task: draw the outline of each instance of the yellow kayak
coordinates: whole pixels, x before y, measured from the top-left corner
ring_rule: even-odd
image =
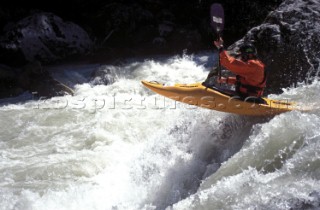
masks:
[[[154,92],[171,99],[184,103],[218,111],[237,114],[241,115],[262,116],[268,116],[275,115],[286,112],[291,111],[295,109],[295,103],[289,102],[287,101],[273,100],[266,98],[262,98],[259,103],[250,102],[241,100],[239,97],[229,94],[225,93],[220,90],[216,88],[209,88],[202,85],[202,83],[186,84],[176,84],[173,86],[166,86],[160,83],[156,82],[141,81],[143,85]]]

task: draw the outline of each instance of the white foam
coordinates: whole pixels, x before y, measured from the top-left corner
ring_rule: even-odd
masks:
[[[241,117],[194,107],[178,105],[154,94],[141,84],[139,80],[154,80],[167,83],[190,83],[204,81],[208,72],[204,62],[211,56],[203,55],[175,57],[161,60],[148,60],[129,63],[120,68],[115,83],[108,85],[95,85],[84,82],[75,86],[75,96],[55,97],[49,100],[41,100],[0,107],[0,209],[151,209],[156,208],[163,209],[172,205],[174,209],[190,209],[235,208],[274,207],[279,197],[280,207],[290,198],[307,198],[311,190],[318,190],[318,183],[311,180],[318,179],[317,159],[319,116],[318,112],[310,113],[292,112],[277,116],[270,120]],[[318,81],[308,86],[287,89],[283,95],[271,97],[286,97],[303,101],[307,97],[315,94],[319,88]],[[87,75],[90,67],[84,66],[84,74],[77,72],[78,78]],[[287,156],[282,163],[281,156]],[[305,176],[301,171],[307,171]]]

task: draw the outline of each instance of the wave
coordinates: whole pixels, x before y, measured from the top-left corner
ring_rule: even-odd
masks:
[[[137,60],[117,65],[85,65],[53,66],[50,70],[56,78],[74,87],[75,95],[7,104],[0,106],[0,197],[0,209],[251,209],[278,209],[297,208],[304,205],[315,206],[319,203],[318,141],[319,135],[320,114],[317,110],[307,113],[295,111],[286,113],[270,118],[243,117],[174,103],[156,95],[142,86],[139,80],[155,80],[167,83],[191,83],[204,80],[214,59],[209,52],[190,56],[180,56],[148,60]],[[300,102],[318,103],[317,94],[320,88],[319,82],[315,80],[312,84],[282,90],[284,94],[268,96],[274,98],[284,98]],[[107,85],[95,82],[100,75],[90,77],[96,69],[112,70],[114,74],[113,81]]]

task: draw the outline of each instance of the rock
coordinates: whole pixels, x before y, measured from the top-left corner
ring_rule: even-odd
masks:
[[[30,62],[39,61],[43,63],[48,63],[53,62],[71,55],[82,54],[89,52],[93,46],[93,44],[87,33],[79,26],[73,23],[64,21],[59,17],[51,13],[45,13],[43,12],[34,14],[19,21],[13,26],[6,29],[5,35],[0,38],[0,56],[1,62],[15,66]]]
[[[34,63],[29,63],[23,68],[18,76],[18,87],[20,87],[29,92],[39,97],[47,97],[60,96],[68,94],[73,95],[73,90],[65,85],[59,82],[52,78],[52,77],[47,70],[43,68],[40,62],[32,62]]]
[[[100,53],[103,48],[108,55],[109,51],[131,50],[133,55],[138,54],[142,56],[153,54],[174,53],[185,51],[189,52],[193,52],[200,49],[213,49],[212,44],[213,36],[209,22],[209,9],[212,2],[207,0],[195,1],[185,1],[179,0],[175,1],[163,0],[143,0],[137,1],[127,0],[115,1],[117,0],[103,1],[93,0],[89,2],[72,0],[66,2],[46,1],[44,4],[34,0],[30,0],[26,5],[16,4],[13,2],[7,2],[0,6],[0,27],[3,28],[7,24],[6,31],[10,28],[15,28],[15,25],[7,23],[21,19],[34,12],[32,9],[36,8],[40,10],[44,10],[58,14],[64,19],[66,18],[78,24],[88,32],[94,41],[95,47]],[[259,24],[264,20],[266,16],[274,7],[279,5],[282,0],[259,1],[253,0],[229,0],[221,2],[224,7],[226,16],[226,25],[224,34],[226,44],[230,44],[242,37],[250,28]],[[11,59],[4,59],[25,64],[25,52],[20,50],[16,43],[5,42],[4,49],[8,49],[5,54],[0,55]],[[51,42],[48,45],[50,49],[47,57],[54,59],[58,59],[65,54],[62,53],[54,53],[51,46],[56,43],[57,49],[61,48],[61,42]],[[47,24],[52,28],[53,33],[59,37],[60,32],[56,33],[55,29],[59,29],[64,34],[61,24],[51,23]],[[45,59],[39,60],[44,63]],[[177,40],[181,41],[178,43],[174,42]],[[69,48],[68,52],[73,52]],[[80,34],[76,32],[73,34]]]
[[[16,74],[16,70],[8,66],[1,64],[0,65],[0,80],[13,80],[15,78]]]
[[[93,85],[109,85],[113,83],[114,83],[117,78],[117,69],[114,68],[114,66],[100,66],[98,69],[94,70],[91,76],[91,82],[89,82]]]
[[[266,68],[269,73],[268,84],[268,92],[281,92],[281,88],[292,86],[293,84],[307,80],[318,74],[320,50],[320,2],[315,0],[285,0],[277,9],[269,14],[263,24],[253,28],[240,40],[230,47],[229,50],[236,51],[241,43],[250,40],[256,45],[259,55],[267,67]]]
[[[196,30],[187,29],[189,30],[181,29],[176,29],[170,37],[168,37],[168,45],[177,52],[178,52],[182,49],[186,49],[190,51],[191,52],[195,52],[204,48],[202,41],[201,35],[198,30],[194,29]]]
[[[73,95],[73,90],[60,82],[53,79],[49,72],[42,66],[40,62],[36,61],[36,62],[29,63],[21,68],[14,68],[4,65],[0,65],[0,98],[6,98],[20,95],[21,94],[26,91],[37,96],[42,97],[46,97],[61,96],[67,94]]]
[[[97,43],[102,42],[98,47],[109,49],[114,48],[120,49],[125,48],[130,48],[135,52],[140,52],[148,55],[151,53],[180,53],[186,49],[189,52],[194,52],[203,49],[212,49],[212,42],[213,36],[209,22],[209,10],[211,1],[185,1],[179,0],[174,2],[166,0],[144,0],[140,1],[108,1],[95,11],[95,15],[86,15],[86,21],[91,22],[91,26],[94,27],[93,32],[97,38]],[[237,1],[239,0],[231,0],[222,2],[225,9],[226,19],[226,29],[224,35],[227,44],[231,43],[240,38],[251,28],[261,23],[274,6],[278,6],[282,0],[275,0],[264,2],[249,0]],[[92,6],[96,3],[92,1]]]
[[[50,77],[45,77],[47,78],[41,78],[41,80],[39,81],[32,82],[29,89],[31,93],[38,97],[46,97],[48,98],[56,96],[73,95],[74,93],[72,89],[61,83],[57,81]]]
[[[17,82],[16,79],[18,70],[5,65],[0,65],[0,98],[4,98],[16,96],[23,93],[23,89],[17,86]]]

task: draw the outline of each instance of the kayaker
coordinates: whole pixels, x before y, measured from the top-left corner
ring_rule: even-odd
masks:
[[[240,60],[234,57],[229,55],[223,47],[223,41],[221,37],[220,39],[214,42],[215,46],[218,48],[220,55],[220,61],[221,65],[235,74],[237,76],[229,77],[222,77],[217,79],[217,83],[225,83],[235,85],[236,92],[240,97],[245,98],[249,96],[260,97],[263,95],[263,92],[266,85],[266,79],[265,66],[262,61],[257,58],[257,51],[252,43],[246,43],[240,46],[239,50]]]

